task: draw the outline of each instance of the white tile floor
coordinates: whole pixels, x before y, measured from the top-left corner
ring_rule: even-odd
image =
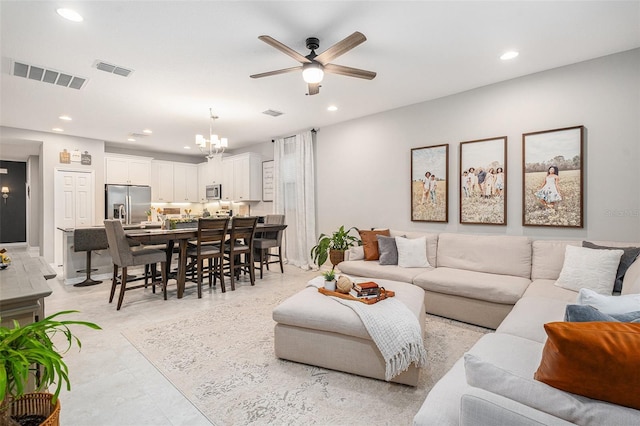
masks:
[[[74,347],[65,355],[72,387],[71,392],[62,391],[61,396],[61,424],[66,426],[113,425],[204,425],[212,424],[188,400],[131,345],[121,332],[129,327],[142,327],[155,321],[177,318],[209,309],[219,303],[227,303],[258,289],[250,287],[248,278],[242,278],[233,293],[227,285],[227,292],[223,293],[218,289],[211,290],[204,285],[202,299],[198,299],[194,283],[188,283],[184,298],[177,300],[174,281],[170,281],[169,300],[164,301],[159,290],[154,296],[149,289],[134,290],[126,293],[121,311],[116,311],[116,299],[113,304],[108,303],[110,280],[96,286],[79,288],[63,284],[62,278],[48,281],[54,293],[45,299],[46,314],[72,309],[82,311],[76,318],[97,323],[104,329],[99,331],[76,327],[74,330],[83,343],[81,351]],[[317,272],[306,272],[294,267],[285,265],[285,273],[281,274],[277,265],[273,265],[271,272],[266,272],[263,280],[256,279],[256,286],[276,285],[286,280],[296,280],[303,286],[305,282],[317,275]]]

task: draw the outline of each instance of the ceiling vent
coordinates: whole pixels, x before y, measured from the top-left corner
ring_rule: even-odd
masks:
[[[273,117],[277,117],[284,114],[282,112],[270,109],[267,110],[262,112],[262,113]]]
[[[142,133],[138,133],[132,132],[133,133],[129,133],[129,137],[134,138],[145,138],[149,136],[149,134]]]
[[[123,67],[107,63],[107,62],[96,60],[93,66],[99,70],[118,75],[125,77],[129,77],[133,72],[134,70]]]
[[[12,61],[12,74],[15,76],[27,78],[33,80],[39,81],[79,90],[83,88],[87,83],[88,79],[84,77],[75,76],[69,73],[59,71],[43,67],[27,64],[23,62]]]

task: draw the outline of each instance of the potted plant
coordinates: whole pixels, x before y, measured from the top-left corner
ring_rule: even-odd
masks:
[[[70,390],[67,366],[61,356],[70,349],[74,342],[81,348],[81,342],[70,330],[70,325],[80,325],[95,329],[101,329],[98,325],[89,322],[70,320],[58,320],[59,316],[78,312],[73,310],[59,312],[36,322],[22,326],[15,320],[13,328],[0,327],[0,420],[11,423],[12,419],[15,424],[38,424],[57,425],[60,407],[58,397],[63,385]],[[39,382],[34,393],[26,393],[29,380],[34,380],[35,364],[39,370]],[[66,339],[67,347],[61,351],[56,348],[53,339],[55,335],[61,335]],[[56,388],[53,394],[39,392],[54,384]],[[34,421],[34,417],[41,418]]]
[[[344,252],[351,247],[362,244],[361,243],[360,239],[354,236],[349,234],[351,230],[357,229],[354,226],[346,231],[343,225],[337,231],[333,232],[331,236],[329,236],[323,233],[319,236],[317,245],[314,246],[311,250],[311,255],[313,260],[319,267],[323,265],[329,256],[331,262],[334,267],[344,260]]]
[[[331,270],[323,272],[322,275],[325,279],[324,284],[324,288],[327,290],[334,291],[336,290],[336,286],[335,273],[333,267]]]

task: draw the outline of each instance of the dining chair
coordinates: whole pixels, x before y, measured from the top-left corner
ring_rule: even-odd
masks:
[[[224,251],[226,264],[224,268],[229,270],[232,291],[235,291],[235,279],[237,274],[244,270],[249,272],[251,286],[255,285],[255,276],[253,250],[253,241],[258,217],[235,217],[231,220],[230,237],[225,243]]]
[[[269,264],[276,263],[280,264],[281,273],[284,273],[282,255],[281,251],[282,237],[284,230],[280,230],[273,232],[260,232],[254,239],[254,260],[257,254],[257,259],[259,266],[255,268],[260,270],[260,278],[263,279],[263,268],[265,265],[268,271],[269,269]],[[285,222],[285,215],[266,215],[264,223],[267,224],[274,224],[283,225]],[[277,248],[277,253],[272,253],[271,248]],[[272,261],[268,260],[272,257],[277,257],[277,260]]]
[[[208,259],[208,275],[209,287],[215,286],[216,280],[216,276],[220,278],[222,292],[225,292],[223,265],[224,251],[222,247],[224,243],[228,226],[229,218],[213,218],[209,219],[201,218],[198,221],[198,233],[195,247],[188,248],[187,255],[192,261],[196,263],[198,299],[202,297],[202,284],[204,260]]]
[[[161,262],[161,282],[153,280],[151,284],[155,293],[155,285],[158,284],[162,285],[165,301],[167,297],[166,254],[160,250],[142,248],[134,251],[130,246],[121,223],[118,219],[104,221],[105,229],[108,242],[108,248],[114,264],[111,292],[110,291],[109,303],[112,303],[117,285],[120,284],[120,289],[117,307],[117,311],[121,309],[125,291],[142,288],[148,284],[144,284],[127,287],[127,268],[134,266],[140,266],[151,265],[152,275],[155,279],[156,264]],[[118,278],[118,269],[122,267],[122,272],[120,278]]]

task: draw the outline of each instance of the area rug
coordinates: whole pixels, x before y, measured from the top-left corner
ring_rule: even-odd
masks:
[[[289,425],[409,425],[432,387],[464,353],[485,333],[489,330],[433,316],[427,318],[427,335],[425,341],[428,357],[428,365],[422,372],[419,385],[415,388],[277,359],[274,354],[272,309],[282,300],[292,294],[292,290],[280,290],[226,301],[209,310],[135,330],[127,330],[123,334],[179,391],[215,425],[274,424]]]

